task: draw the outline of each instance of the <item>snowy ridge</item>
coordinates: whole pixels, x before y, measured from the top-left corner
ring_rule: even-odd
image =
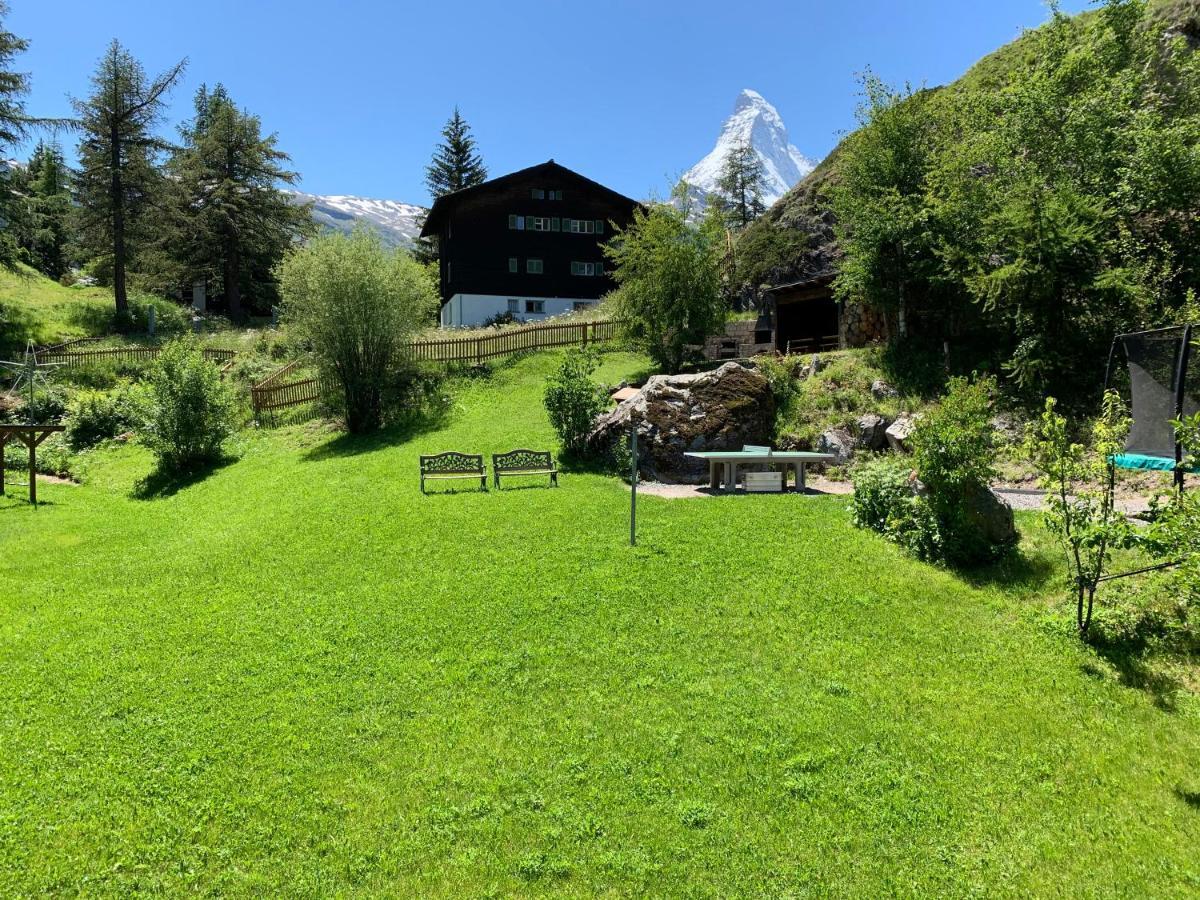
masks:
[[[768,207],[814,168],[815,164],[790,143],[787,130],[777,110],[755,90],[743,89],[736,99],[733,114],[725,121],[713,150],[683,176],[689,187],[691,196],[702,207],[706,196],[716,190],[725,160],[732,149],[742,143],[750,143],[762,163],[764,180],[763,200]]]
[[[349,233],[360,222],[376,230],[389,246],[411,246],[420,232],[420,223],[428,210],[421,206],[395,201],[343,195],[313,195],[292,190],[291,195],[297,204],[312,202],[312,219],[322,226]]]

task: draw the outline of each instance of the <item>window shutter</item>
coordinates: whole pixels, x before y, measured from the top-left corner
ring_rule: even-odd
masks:
[[[515,229],[517,226],[517,215],[508,215],[508,227],[511,229]]]
[[[595,230],[596,234],[604,234],[604,220],[596,220],[595,225]]]

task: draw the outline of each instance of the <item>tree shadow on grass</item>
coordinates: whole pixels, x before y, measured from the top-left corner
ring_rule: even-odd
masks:
[[[172,496],[183,489],[199,483],[217,471],[236,461],[237,457],[225,456],[218,459],[195,467],[183,472],[171,472],[158,467],[146,476],[136,482],[131,492],[132,498],[140,500],[153,500]]]
[[[1177,798],[1197,812],[1200,812],[1200,790],[1189,790],[1182,787],[1176,787],[1174,792]]]
[[[425,434],[440,430],[447,424],[452,413],[452,404],[443,404],[434,409],[410,414],[374,432],[359,435],[344,433],[306,451],[300,458],[306,462],[317,462],[332,459],[352,457],[407,443]]]
[[[1167,712],[1175,712],[1177,696],[1184,687],[1182,682],[1176,677],[1153,664],[1154,660],[1148,647],[1140,641],[1105,641],[1092,639],[1089,643],[1092,649],[1116,671],[1119,682],[1124,686],[1142,691],[1147,694],[1156,707]],[[1088,664],[1084,664],[1084,672],[1088,671]]]
[[[955,575],[973,587],[1000,587],[1025,593],[1037,591],[1045,587],[1055,575],[1056,567],[1052,558],[1047,554],[1038,550],[1031,551],[1016,548],[994,561],[977,566],[952,568]]]

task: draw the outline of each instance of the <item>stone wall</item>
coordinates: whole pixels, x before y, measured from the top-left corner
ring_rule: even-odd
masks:
[[[871,343],[885,341],[887,336],[886,320],[882,313],[859,303],[848,302],[844,304],[839,323],[839,340],[842,347],[861,347]]]
[[[774,351],[774,342],[758,344],[754,343],[755,331],[755,319],[741,319],[727,322],[724,333],[710,336],[704,345],[703,354],[706,359],[715,360],[722,358],[722,341],[732,341],[738,346],[738,357],[748,357],[763,353],[770,353]]]

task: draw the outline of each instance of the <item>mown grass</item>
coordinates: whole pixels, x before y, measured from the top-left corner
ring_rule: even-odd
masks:
[[[910,560],[878,536],[851,528],[843,499],[785,496],[639,501],[639,547],[627,546],[628,487],[598,474],[566,473],[560,487],[420,495],[416,455],[446,449],[485,452],[553,442],[538,396],[555,355],[541,353],[462,386],[448,421],[356,440],[309,425],[245,437],[237,460],[189,482],[138,492],[151,461],[136,446],[103,451],[84,486],[45,485],[42,509],[0,500],[0,893],[471,896],[520,895],[1180,895],[1200,891],[1200,710],[1190,694],[1165,708],[1148,692],[1129,688],[1044,612],[1053,564],[1039,537],[1016,563],[966,579]],[[644,365],[633,355],[607,355],[601,377],[614,382]]]

